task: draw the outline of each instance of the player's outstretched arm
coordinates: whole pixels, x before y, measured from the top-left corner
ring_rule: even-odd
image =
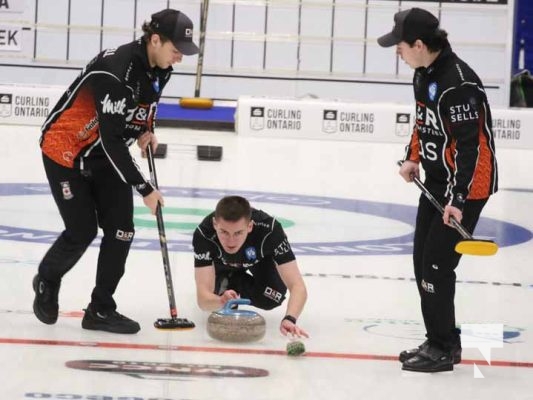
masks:
[[[280,328],[281,333],[285,335],[290,335],[298,337],[308,337],[308,333],[297,325],[297,320],[304,308],[307,298],[307,290],[301,274],[298,267],[296,260],[294,260],[287,263],[278,265],[277,268],[281,278],[289,291],[289,296],[286,313],[286,317],[281,321]]]

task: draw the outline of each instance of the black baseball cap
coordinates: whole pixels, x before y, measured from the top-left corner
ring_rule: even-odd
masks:
[[[155,33],[161,34],[168,38],[179,51],[185,55],[193,55],[198,53],[199,49],[193,41],[193,24],[189,17],[177,10],[171,9],[165,9],[152,15],[151,18],[150,26]]]
[[[378,38],[378,44],[383,47],[390,47],[396,45],[402,41],[413,42],[417,39],[423,39],[428,37],[435,33],[439,26],[439,21],[432,13],[420,8],[413,8],[397,12],[394,16],[394,22],[395,24],[391,32],[384,35]]]

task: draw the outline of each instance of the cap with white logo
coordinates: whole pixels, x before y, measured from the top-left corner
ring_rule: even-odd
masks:
[[[193,23],[186,15],[179,11],[172,9],[165,9],[152,15],[150,25],[154,32],[163,35],[170,40],[177,49],[184,55],[193,55],[198,53],[199,49],[193,41]]]

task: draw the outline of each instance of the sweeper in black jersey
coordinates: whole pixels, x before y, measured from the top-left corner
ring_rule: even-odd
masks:
[[[203,310],[214,311],[223,307],[228,300],[239,298],[250,299],[253,306],[267,310],[280,306],[285,299],[287,288],[290,294],[285,315],[280,324],[280,332],[285,335],[289,334],[298,337],[308,337],[307,333],[297,325],[297,320],[303,310],[307,297],[306,287],[290,245],[282,226],[275,218],[260,210],[253,209],[245,198],[238,196],[226,196],[219,201],[214,212],[207,216],[195,230],[193,238],[196,289],[198,305]]]
[[[139,40],[100,53],[87,65],[63,95],[43,125],[40,143],[45,170],[53,196],[65,225],[65,229],[42,259],[33,282],[35,297],[33,308],[38,319],[47,324],[54,324],[58,317],[58,294],[62,278],[78,261],[95,238],[99,226],[103,231],[97,266],[96,283],[82,322],[83,329],[102,330],[117,333],[136,333],[140,328],[138,323],[118,313],[113,296],[125,269],[125,264],[134,235],[132,187],[143,197],[144,203],[154,214],[158,203],[163,204],[163,197],[144,176],[127,148],[136,141],[143,151],[149,144],[155,150],[157,142],[154,132],[154,116],[163,89],[170,78],[173,64],[181,62],[183,55],[192,55],[198,53],[198,47],[192,42],[193,24],[185,14],[171,9],[166,9],[152,15],[151,20],[142,26],[144,34]]]
[[[454,301],[456,280],[455,270],[462,256],[455,251],[455,246],[462,238],[451,222],[451,217],[461,223],[469,232],[473,232],[482,210],[490,196],[497,191],[498,180],[491,112],[482,82],[474,71],[452,51],[446,32],[439,28],[439,20],[427,11],[417,7],[397,12],[394,17],[395,24],[392,31],[377,40],[383,47],[396,46],[396,53],[415,71],[413,81],[416,109],[415,125],[399,173],[408,182],[420,177],[420,165],[425,173],[425,186],[444,209],[443,215],[424,195],[420,196],[415,228],[413,253],[414,269],[426,331],[427,340],[417,348],[400,353],[403,370],[419,372],[436,372],[453,370],[453,366],[461,361],[460,331],[456,326]]]

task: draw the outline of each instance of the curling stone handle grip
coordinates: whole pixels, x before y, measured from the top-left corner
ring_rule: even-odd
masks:
[[[251,304],[251,300],[249,299],[240,298],[236,299],[231,299],[227,301],[223,308],[223,312],[231,313],[233,304],[234,305],[247,305]]]

